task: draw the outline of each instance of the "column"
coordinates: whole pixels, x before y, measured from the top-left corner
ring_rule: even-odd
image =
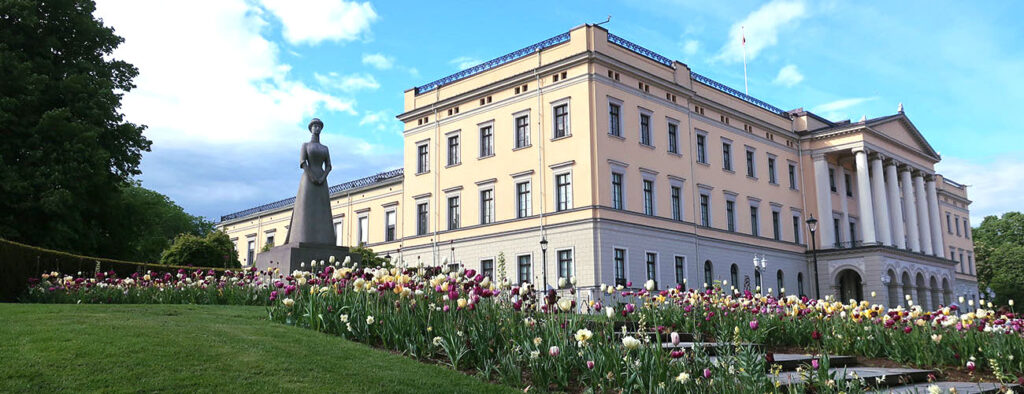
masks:
[[[818,232],[820,234],[819,247],[823,249],[832,247],[835,242],[835,234],[833,233],[832,218],[832,202],[831,197],[827,163],[823,154],[816,154],[812,156],[815,179],[817,208],[819,217]]]
[[[892,245],[890,229],[887,195],[884,185],[884,179],[881,156],[876,155],[871,160],[871,184],[874,214],[876,221],[876,229],[878,240],[882,245]]]
[[[930,226],[927,199],[924,184],[923,173],[917,172],[913,177],[915,196],[915,206],[917,210],[919,233],[920,238],[921,252],[928,255],[932,255],[932,249],[931,230]]]
[[[846,172],[845,168],[841,162],[837,162],[836,170],[835,174],[836,178],[837,193],[840,201],[841,222],[839,228],[839,233],[835,235],[837,243],[849,241],[855,237],[855,234],[850,234],[849,229],[849,215],[848,200],[845,180]],[[832,225],[831,217],[828,224]],[[851,243],[850,247],[854,246]]]
[[[885,166],[885,180],[888,197],[888,201],[889,215],[892,226],[893,234],[893,245],[901,249],[907,249],[904,222],[900,202],[898,186],[899,182],[897,176],[896,165],[894,161],[889,161]]]
[[[928,204],[933,246],[933,255],[941,257],[944,255],[943,238],[940,222],[936,186],[934,175],[926,181],[926,188]]]
[[[904,212],[906,216],[906,223],[907,237],[909,244],[909,249],[915,252],[921,252],[917,214],[916,199],[914,195],[911,177],[911,169],[904,165],[899,172],[902,187],[904,208]]]
[[[864,244],[873,244],[877,242],[875,229],[874,210],[871,198],[871,189],[867,158],[867,152],[862,148],[854,148],[858,185],[858,194],[857,198],[861,224],[862,236]]]

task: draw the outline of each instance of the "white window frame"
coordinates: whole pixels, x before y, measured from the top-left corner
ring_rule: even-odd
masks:
[[[552,171],[552,178],[554,185],[555,193],[553,193],[554,197],[554,212],[557,212],[570,210],[574,208],[573,199],[573,180],[572,167]],[[569,183],[566,191],[567,195],[565,196],[566,202],[566,207],[563,211],[559,209],[559,192],[557,178],[562,175],[567,175]]]
[[[774,240],[781,241],[784,239],[784,230],[782,210],[782,205],[775,203],[770,203],[770,210],[772,213],[772,228],[773,232],[772,236]],[[777,232],[776,229],[776,223],[774,219],[776,212],[778,215]]]
[[[608,102],[607,110],[608,120],[608,135],[617,138],[624,139],[622,122],[624,113],[623,108],[624,101],[614,98],[610,96],[607,96]],[[611,106],[614,105],[619,108],[618,119],[618,134],[614,134],[611,125]]]
[[[488,224],[492,224],[497,221],[496,202],[497,196],[495,191],[494,182],[489,182],[478,187],[477,193],[479,204],[478,218],[481,225]],[[485,206],[483,195],[485,191],[491,191],[491,203],[492,205],[490,211],[491,215],[490,220],[485,222],[484,212]]]
[[[359,215],[357,221],[357,245],[365,245],[369,244],[369,210],[360,214]],[[363,224],[365,219],[365,227]]]
[[[683,268],[682,266],[683,274],[683,282],[681,282],[677,281],[677,285],[683,285],[685,290],[686,283],[683,283],[688,281],[688,259],[686,255],[677,254],[673,254],[672,265],[673,279],[679,279],[674,276],[676,270],[675,263],[677,258],[682,258]]]
[[[513,132],[512,134],[513,142],[512,140],[513,151],[528,148],[532,146],[532,138],[531,134],[532,130],[531,123],[531,109],[525,109],[512,114],[512,128]],[[525,144],[521,146],[518,145],[518,130],[517,119],[526,116],[526,127]]]
[[[652,111],[642,107],[637,107],[638,111],[637,123],[638,129],[638,140],[640,145],[648,147],[655,147],[654,142],[654,116]],[[643,119],[646,115],[648,123],[648,139],[647,143],[644,143],[643,138],[643,127],[642,129]]]
[[[452,167],[462,164],[462,159],[461,161],[462,156],[461,152],[464,146],[464,139],[461,138],[461,130],[455,130],[445,134],[445,145],[447,157],[447,163],[446,167]],[[450,145],[450,140],[453,136],[458,139],[458,146],[455,153],[455,160],[456,161],[452,162],[452,151]]]
[[[515,255],[515,259],[516,273],[515,278],[519,285],[523,285],[520,274],[520,258],[524,256],[528,256],[530,261],[529,266],[529,278],[528,283],[534,283],[534,257],[532,252],[530,253],[520,253]]]
[[[723,170],[731,173],[735,173],[734,156],[735,158],[734,141],[728,138],[721,137],[721,141],[723,146]],[[725,157],[724,150],[725,145],[729,145],[729,154],[728,158]]]
[[[555,270],[556,278],[563,278],[557,275],[561,275],[560,268],[559,253],[563,251],[570,251],[571,261],[571,265],[570,270],[569,277],[566,278],[567,280],[575,276],[576,269],[575,265],[576,261],[575,256],[575,247],[568,247],[564,248],[554,249],[554,261],[556,265]]]
[[[426,139],[416,143],[416,151],[415,158],[417,162],[417,171],[416,175],[426,174],[430,172],[431,168],[430,161],[430,148],[429,144],[431,139]],[[423,168],[420,168],[420,149],[424,147],[426,148],[425,160],[423,162]]]
[[[745,174],[749,177],[755,179],[759,179],[758,172],[756,148],[745,144],[745,157],[744,155],[745,163]],[[748,151],[750,153],[750,157],[749,164],[751,172],[747,173],[747,155]]]
[[[681,155],[680,132],[680,122],[674,118],[666,117],[666,126],[667,152],[674,155]],[[669,132],[671,126],[675,126],[676,134],[674,140]],[[675,148],[675,151],[671,150],[674,144]]]
[[[553,101],[549,103],[549,108],[551,116],[551,132],[550,139],[553,140],[571,137],[572,135],[571,120],[571,97],[567,97]],[[564,104],[566,105],[565,135],[560,137],[555,137],[556,129],[556,115],[555,108]]]
[[[624,246],[612,245],[611,258],[612,256],[612,282],[614,285],[616,278],[617,280],[615,269],[615,249],[624,250],[623,259],[623,279],[628,283],[630,275],[629,268],[629,248]]]
[[[385,242],[392,242],[398,239],[397,226],[398,221],[396,208],[390,208],[385,210],[384,217],[384,222],[385,226],[384,233],[384,238]],[[394,237],[390,240],[387,239],[389,223],[388,222],[389,215],[393,215],[395,228],[394,233]],[[428,206],[428,217],[429,215],[429,204]]]
[[[496,131],[494,125],[494,119],[477,124],[478,148],[478,159],[483,159],[495,156],[496,154]],[[483,130],[486,128],[490,128],[490,153],[485,156],[483,150],[484,145]]]
[[[768,178],[769,184],[774,185],[779,185],[778,178],[778,171],[779,163],[778,156],[770,153],[766,153],[767,158],[766,161],[766,166],[769,173]],[[773,163],[775,165],[768,165]]]
[[[336,240],[336,246],[344,246],[344,216],[333,219],[333,225],[335,230]]]
[[[699,225],[704,226],[703,220],[704,212],[700,206],[701,195],[707,198],[707,223],[706,227],[713,228],[714,224],[713,213],[713,209],[712,188],[706,187],[698,184],[698,196],[697,207],[698,211],[695,218]]]
[[[755,228],[754,223],[751,223],[751,235],[758,237],[763,237],[762,233],[760,228],[762,223],[761,217],[763,216],[760,207],[761,200],[753,197],[747,197],[748,203],[748,217],[751,217],[750,212],[751,214],[750,208],[756,208],[756,235],[754,229]]]
[[[708,153],[708,148],[709,136],[708,132],[699,129],[695,129],[694,135],[695,139],[693,143],[695,151],[694,152],[695,162],[699,164],[710,165],[710,159]],[[703,152],[701,152],[701,147],[697,142],[699,137],[703,137],[704,141]],[[703,161],[701,159],[703,155]]]
[[[659,272],[660,270],[660,253],[656,251],[650,250],[645,250],[644,255],[644,260],[643,264],[644,268],[644,280],[645,282],[650,279],[647,271],[648,269],[648,265],[647,258],[649,254],[654,254],[654,280],[656,284],[661,284]],[[662,285],[657,287],[662,288]]]
[[[736,211],[737,207],[736,202],[737,193],[730,191],[723,191],[724,199],[724,203],[723,207],[725,214],[725,230],[729,232],[738,232],[738,218],[736,215]],[[728,209],[728,205],[731,201],[733,210],[732,209],[731,218]],[[731,219],[733,228],[729,229],[730,219]]]
[[[461,212],[464,205],[464,201],[461,197],[461,187],[460,189],[448,192],[445,194],[444,203],[446,222],[445,228],[448,230],[457,230],[462,228],[462,217]],[[452,218],[450,207],[450,198],[458,198],[458,206],[455,213],[457,217],[457,225],[455,228],[451,228]]]
[[[787,159],[787,180],[788,178],[788,174],[789,166],[792,165],[794,170],[793,181],[789,188],[792,190],[800,190],[800,175],[799,166],[797,162]]]

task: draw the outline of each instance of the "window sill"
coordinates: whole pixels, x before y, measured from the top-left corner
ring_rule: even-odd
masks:
[[[531,143],[520,147],[517,147],[512,150],[513,152],[530,148],[532,147]]]
[[[735,174],[735,170],[734,172],[733,170],[726,168],[721,169],[725,172],[732,174]]]
[[[668,151],[667,153],[670,155],[682,158],[682,154],[681,154],[677,152]]]
[[[654,150],[656,149],[656,147],[652,145],[642,143],[642,142],[637,143],[642,147],[647,149]]]
[[[428,174],[431,172],[428,169],[427,171],[419,172],[418,172],[414,175],[418,176]]]
[[[625,141],[625,137],[623,137],[623,136],[610,133],[608,133],[608,137],[609,137]]]
[[[776,182],[771,182],[770,180],[769,185],[773,186],[778,187],[781,185]]]
[[[481,160],[489,158],[495,157],[494,153],[486,156],[480,156],[476,159]]]
[[[450,164],[445,167],[446,169],[460,166],[463,163],[459,162],[458,163]]]
[[[747,175],[747,178],[754,181],[756,181],[759,179],[755,176]]]
[[[556,137],[552,138],[551,139],[552,142],[561,140],[569,138],[573,135],[570,134],[566,134],[566,135],[560,137]]]
[[[710,164],[706,162],[697,161],[696,164],[702,165],[708,167],[710,167]]]

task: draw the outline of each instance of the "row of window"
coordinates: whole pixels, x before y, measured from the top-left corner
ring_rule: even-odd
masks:
[[[758,179],[758,169],[756,155],[756,148],[745,146],[745,172],[747,177]],[[722,170],[729,172],[735,172],[733,164],[733,142],[725,138],[722,138]],[[708,146],[708,136],[699,130],[696,136],[697,154],[696,159],[698,163],[703,164],[710,165],[707,152]],[[779,184],[778,176],[777,172],[778,162],[777,156],[769,153],[767,156],[767,162],[768,180],[770,184],[777,185]],[[788,184],[790,189],[794,190],[798,190],[798,177],[796,163],[791,161],[787,165]]]
[[[574,253],[573,249],[563,249],[555,251],[557,271],[557,278],[563,278],[567,279],[571,278],[575,275],[574,258]],[[518,284],[530,283],[534,282],[533,277],[533,260],[532,255],[527,254],[517,256],[516,261],[516,278]],[[494,271],[495,261],[492,257],[480,260],[480,274],[495,281]],[[459,263],[450,263],[449,268],[454,271],[459,268]]]
[[[962,218],[957,215],[953,215],[949,212],[946,212],[946,216],[947,232],[952,235],[955,228],[955,236],[963,236],[967,238],[971,238],[970,233],[970,227],[968,223],[968,219],[966,217]],[[951,217],[953,218],[951,222]]]
[[[622,172],[612,171],[611,178],[612,208],[621,210],[625,209],[624,188],[624,176]],[[655,203],[655,180],[645,177],[642,181],[643,214],[651,216],[656,216]],[[681,184],[672,184],[669,189],[671,216],[672,220],[683,220],[683,212],[682,189]],[[700,225],[707,227],[712,227],[711,214],[711,196],[709,191],[702,190],[699,195]],[[734,194],[727,194],[725,203],[726,217],[726,229],[733,232],[737,231],[736,220],[736,206]],[[751,199],[749,207],[750,223],[750,235],[760,236],[760,205],[759,200]],[[773,204],[771,212],[772,222],[772,239],[783,241],[782,233],[783,219],[781,211],[783,207]],[[792,241],[800,244],[801,224],[801,215],[797,212],[792,212],[791,217],[794,237]]]
[[[530,138],[530,114],[526,112],[513,115],[513,150],[529,147],[531,143]],[[561,102],[552,106],[553,115],[552,122],[552,139],[556,139],[570,136],[569,107],[567,102]],[[494,121],[483,123],[478,127],[479,143],[478,158],[487,158],[495,155],[495,138]],[[461,132],[452,132],[447,134],[447,166],[454,166],[462,163],[461,145]],[[430,169],[429,149],[429,139],[417,143],[417,174],[427,173]]]
[[[950,246],[950,259],[958,263],[958,271],[965,274],[976,275],[976,269],[973,257],[973,253],[969,251],[966,252],[966,262],[965,259],[965,252],[963,249],[959,249],[953,246]],[[959,253],[959,259],[957,259],[957,253]]]

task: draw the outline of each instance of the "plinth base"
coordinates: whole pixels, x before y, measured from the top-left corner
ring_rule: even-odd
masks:
[[[353,263],[360,261],[360,255],[351,253],[350,248],[328,244],[296,243],[273,247],[268,251],[259,253],[256,257],[255,266],[262,271],[271,268],[279,268],[283,275],[287,275],[296,270],[311,270],[311,261],[328,261],[333,256],[339,262],[350,256]],[[305,263],[305,267],[301,267],[302,263]]]

